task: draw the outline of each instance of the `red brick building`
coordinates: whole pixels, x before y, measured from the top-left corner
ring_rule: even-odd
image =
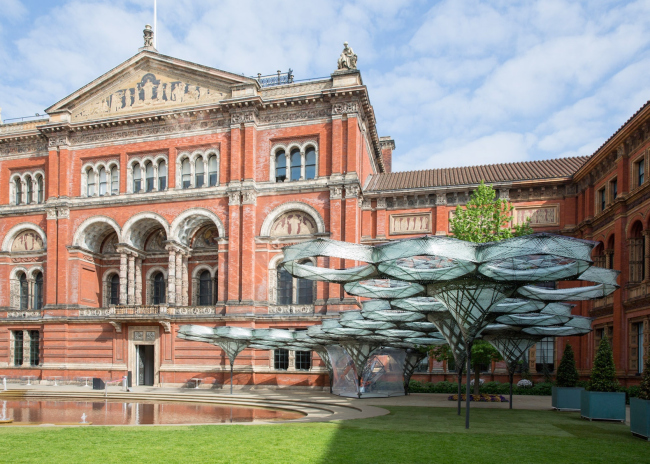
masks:
[[[15,377],[31,375],[42,381],[55,376],[119,378],[130,370],[141,384],[184,384],[194,378],[221,384],[228,371],[228,360],[219,348],[176,338],[178,326],[189,323],[302,329],[357,305],[338,285],[296,280],[278,268],[284,245],[316,237],[371,244],[418,234],[448,234],[448,217],[457,205],[462,205],[481,179],[491,184],[515,206],[514,222],[530,219],[534,228],[601,241],[594,258],[601,265],[621,269],[621,289],[605,300],[576,306],[575,313],[595,317],[595,333],[573,341],[580,369],[589,370],[597,341],[605,330],[612,337],[619,376],[633,381],[648,345],[650,306],[650,248],[649,231],[650,187],[647,178],[650,106],[646,105],[590,157],[413,172],[390,172],[394,142],[388,137],[379,137],[368,93],[356,68],[336,70],[329,78],[294,82],[290,74],[249,78],[161,55],[148,45],[135,56],[47,109],[48,118],[0,125],[0,374]],[[326,371],[316,353],[248,350],[238,356],[235,367],[236,384],[327,386]],[[561,353],[564,340],[541,346],[553,357]],[[353,264],[332,259],[317,264],[338,267]],[[440,378],[441,367],[431,365],[430,378]],[[536,352],[532,349],[531,363],[535,369]]]

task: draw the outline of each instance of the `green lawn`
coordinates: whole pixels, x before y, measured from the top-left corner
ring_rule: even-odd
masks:
[[[100,427],[65,428],[13,427],[0,427],[0,462],[147,462],[310,463],[425,463],[436,462],[453,463],[472,462],[519,463],[568,462],[573,464],[585,462],[634,463],[650,462],[650,443],[632,437],[626,424],[582,421],[577,413],[487,409],[472,409],[472,429],[464,430],[464,416],[458,417],[454,408],[389,407],[390,415],[369,419],[317,424],[283,424],[266,426]]]

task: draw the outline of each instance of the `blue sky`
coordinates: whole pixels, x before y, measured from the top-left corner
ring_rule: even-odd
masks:
[[[327,76],[334,70],[343,42],[347,40],[359,57],[358,64],[375,110],[380,135],[390,135],[396,140],[395,171],[531,160],[591,154],[650,97],[650,1],[629,2],[592,0],[588,2],[549,0],[526,2],[454,0],[436,2],[363,0],[336,1],[158,0],[158,50],[165,54],[244,75],[268,74],[293,68],[296,79]],[[153,0],[74,1],[0,0],[0,105],[4,119],[37,113],[135,54],[142,43],[142,26],[152,22]]]

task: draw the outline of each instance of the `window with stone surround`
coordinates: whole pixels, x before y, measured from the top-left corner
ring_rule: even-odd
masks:
[[[300,143],[294,142],[285,145],[277,145],[272,148],[271,153],[271,160],[270,167],[271,181],[278,183],[290,181],[308,180],[317,178],[317,164],[318,160],[317,145],[314,141]]]
[[[156,272],[152,277],[153,283],[153,299],[152,303],[155,305],[160,305],[165,303],[166,284],[164,275],[160,272]]]
[[[643,281],[646,273],[644,253],[645,247],[643,232],[643,226],[640,221],[636,221],[632,226],[630,230],[630,236],[628,240],[629,260],[630,273],[629,278],[629,282],[634,283],[638,283]]]
[[[643,373],[645,353],[645,333],[644,320],[638,320],[630,323],[629,330],[629,370],[633,373],[639,375]]]
[[[644,156],[643,158],[643,154],[639,159],[633,162],[633,182],[635,187],[640,187],[645,181],[646,175],[645,171],[646,166]]]
[[[40,331],[36,330],[29,331],[30,339],[30,366],[38,366],[40,359]]]
[[[613,203],[616,199],[618,195],[618,187],[617,178],[613,178],[609,183],[610,197],[610,203]]]
[[[294,277],[280,265],[277,266],[277,294],[276,305],[313,304],[314,300],[316,282],[314,281]],[[305,260],[299,264],[314,266],[313,262],[309,260]]]
[[[44,280],[43,273],[40,267],[36,267],[25,271],[21,269],[13,271],[10,279],[10,306],[19,310],[40,310],[43,308],[44,286]]]
[[[20,174],[14,174],[10,177],[9,184],[9,192],[10,202],[16,205],[28,204],[42,204],[44,201],[44,173],[39,170],[34,172],[27,172]]]
[[[159,191],[163,191],[167,189],[167,157],[163,155],[139,157],[130,159],[127,168],[127,193],[147,193]]]
[[[274,370],[288,370],[289,364],[289,351],[285,349],[274,349]]]
[[[295,366],[296,370],[302,370],[307,371],[311,369],[311,365],[312,351],[295,351]]]
[[[180,154],[177,159],[176,180],[177,189],[192,189],[208,187],[215,187],[219,185],[219,151],[215,148],[211,148],[206,150],[196,150],[192,153],[186,152]]]
[[[12,331],[13,339],[13,366],[23,366],[23,349],[24,335],[22,330],[16,330]]]
[[[82,167],[81,186],[81,195],[85,197],[100,197],[119,194],[119,169],[117,160],[111,160],[109,161],[103,161],[87,163]]]
[[[597,191],[597,202],[598,212],[601,212],[605,210],[607,206],[606,195],[606,193],[605,186]]]

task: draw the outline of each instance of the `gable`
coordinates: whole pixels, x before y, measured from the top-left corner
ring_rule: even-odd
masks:
[[[142,52],[46,110],[49,114],[61,112],[70,113],[71,122],[76,122],[149,112],[172,108],[197,106],[214,103],[231,98],[233,85],[256,85],[255,80],[149,52]]]

